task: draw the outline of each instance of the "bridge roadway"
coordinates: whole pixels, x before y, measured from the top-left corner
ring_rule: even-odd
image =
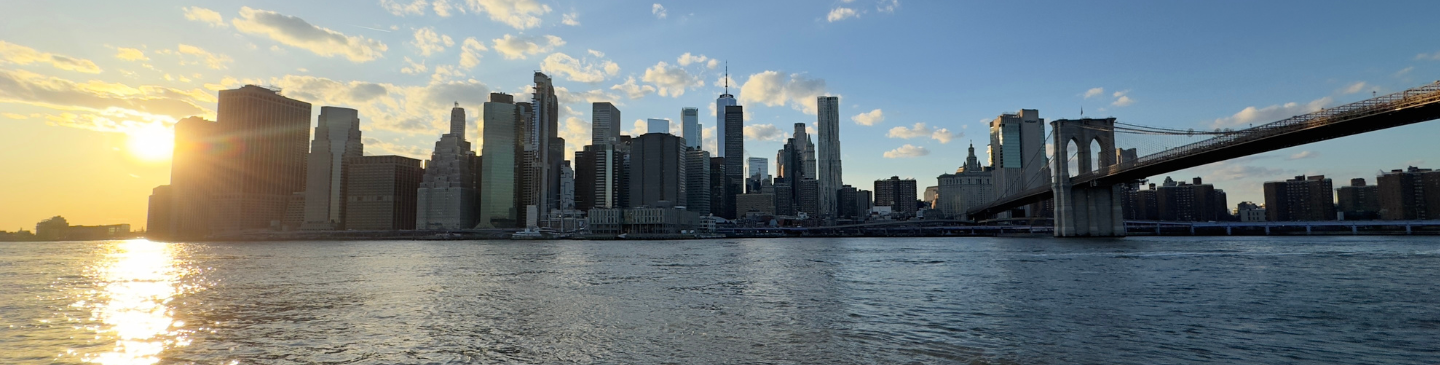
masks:
[[[1293,117],[1140,157],[1134,161],[1103,167],[1096,171],[1070,177],[1074,186],[1108,186],[1211,163],[1362,133],[1440,119],[1440,80],[1430,84],[1400,92]],[[1053,198],[1053,188],[1048,184],[998,199],[987,206],[967,211],[971,217],[992,217],[1001,212]],[[1051,158],[1052,162],[1061,163],[1059,159]]]

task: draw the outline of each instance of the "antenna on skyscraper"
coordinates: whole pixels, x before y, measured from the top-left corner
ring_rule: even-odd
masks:
[[[725,64],[725,77],[724,75],[725,83],[725,94],[728,94],[728,79],[729,81],[728,74],[728,59]]]

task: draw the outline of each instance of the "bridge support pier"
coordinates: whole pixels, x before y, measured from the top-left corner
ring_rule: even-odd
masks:
[[[1077,173],[1084,174],[1116,165],[1117,160],[1114,135],[1114,118],[1100,119],[1058,120],[1051,122],[1057,158],[1051,159],[1053,175],[1052,188],[1055,202],[1054,235],[1058,237],[1122,237],[1126,235],[1123,211],[1123,194],[1119,185],[1102,185],[1074,186],[1066,157],[1075,152],[1077,159]],[[1091,142],[1099,143],[1100,151],[1096,151],[1100,161],[1091,161]],[[1070,151],[1072,144],[1076,151]],[[1091,168],[1098,164],[1099,169]]]

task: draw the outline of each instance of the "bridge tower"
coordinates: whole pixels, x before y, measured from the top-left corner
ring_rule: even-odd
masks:
[[[1075,120],[1064,119],[1052,121],[1051,125],[1054,138],[1055,153],[1052,184],[1055,206],[1055,237],[1121,237],[1126,235],[1123,212],[1123,194],[1120,185],[1097,185],[1093,183],[1086,186],[1072,186],[1072,176],[1095,173],[1094,164],[1098,163],[1102,174],[1107,168],[1117,168],[1114,127],[1115,118],[1095,119],[1086,118]],[[1066,157],[1072,152],[1077,152],[1077,171],[1070,172]],[[1098,142],[1101,151],[1091,151],[1092,142]],[[1091,152],[1097,152],[1099,161],[1092,161]],[[1070,151],[1070,142],[1074,142],[1076,151]]]

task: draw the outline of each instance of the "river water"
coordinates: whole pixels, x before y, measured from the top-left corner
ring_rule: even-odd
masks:
[[[1163,363],[1345,363],[1434,364],[1440,356],[1440,237],[1423,237],[1136,237],[1113,240],[1030,238],[846,238],[661,241],[423,241],[156,243],[147,241],[0,243],[0,364],[31,363],[149,364],[154,363],[574,363],[637,364],[748,363],[795,364],[892,363],[1144,364]]]

